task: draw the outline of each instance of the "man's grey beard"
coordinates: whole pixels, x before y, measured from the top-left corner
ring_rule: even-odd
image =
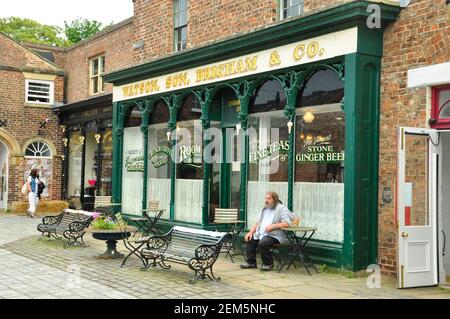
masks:
[[[265,204],[265,208],[269,208],[272,209],[276,207],[276,203],[275,203],[272,205]]]

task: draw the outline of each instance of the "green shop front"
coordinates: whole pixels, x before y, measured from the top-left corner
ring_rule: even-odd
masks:
[[[367,22],[371,14],[366,7],[371,3],[362,1],[347,4],[218,43],[187,51],[107,75],[106,80],[113,83],[113,201],[122,203],[122,214],[139,216],[150,200],[157,200],[166,211],[161,220],[162,227],[180,224],[212,230],[215,208],[236,208],[249,229],[257,220],[267,191],[276,191],[284,204],[301,218],[301,224],[319,228],[307,247],[316,263],[357,271],[377,262],[378,200],[378,167],[380,71],[384,27],[397,18],[400,8],[381,4],[381,28],[368,29]],[[205,160],[206,154],[215,160]]]

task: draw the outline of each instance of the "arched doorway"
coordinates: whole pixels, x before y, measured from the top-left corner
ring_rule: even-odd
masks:
[[[9,150],[7,146],[0,139],[0,209],[7,209],[8,193],[8,164]]]

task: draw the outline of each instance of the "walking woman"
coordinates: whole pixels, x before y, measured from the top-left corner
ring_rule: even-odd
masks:
[[[30,173],[30,175],[27,179],[28,197],[29,202],[28,215],[32,218],[33,218],[37,208],[39,200],[38,193],[38,185],[40,182],[39,177],[39,173],[38,169],[32,169]]]

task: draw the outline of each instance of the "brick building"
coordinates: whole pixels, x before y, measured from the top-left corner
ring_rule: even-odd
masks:
[[[308,246],[308,252],[316,262],[352,271],[365,270],[369,264],[380,264],[383,273],[399,276],[399,287],[443,283],[450,272],[450,254],[442,255],[444,245],[442,233],[450,234],[449,202],[444,194],[449,193],[450,140],[444,130],[450,128],[449,84],[450,46],[448,4],[446,0],[413,0],[402,8],[397,1],[365,1],[279,0],[243,1],[168,0],[160,1],[134,0],[134,17],[63,52],[59,59],[66,76],[66,104],[54,108],[65,128],[64,173],[62,192],[64,197],[88,195],[88,180],[95,177],[99,194],[111,193],[107,179],[102,182],[102,160],[94,155],[106,153],[103,166],[112,166],[112,197],[127,215],[138,215],[150,199],[158,199],[166,212],[161,221],[162,227],[182,223],[201,228],[213,228],[214,208],[236,208],[248,227],[255,221],[262,196],[267,190],[276,190],[285,204],[302,218],[302,224],[319,228]],[[201,135],[211,127],[231,132],[243,141],[233,151],[225,144],[222,156],[241,150],[244,157],[224,163],[206,163],[199,155],[212,141],[203,141]],[[263,173],[268,160],[281,158],[276,173]],[[184,128],[193,135],[186,144],[176,143],[175,137]],[[106,76],[102,82],[98,73],[92,75],[93,65],[102,65]],[[176,164],[168,156],[175,145],[182,160]],[[261,133],[269,127],[278,129],[279,134],[272,137]]]
[[[441,230],[450,234],[445,198],[437,194],[432,178],[439,176],[439,194],[449,192],[444,176],[449,160],[445,132],[432,130],[448,128],[448,102],[449,28],[448,5],[445,0],[413,0],[402,8],[399,1],[257,1],[155,1],[135,0],[133,67],[108,74],[106,79],[114,84],[114,152],[113,197],[122,203],[122,210],[131,215],[143,208],[149,198],[158,198],[167,211],[164,220],[168,224],[183,222],[206,228],[210,227],[215,207],[239,208],[240,218],[250,224],[255,221],[259,199],[268,189],[277,190],[286,204],[303,218],[305,225],[317,226],[318,230],[309,246],[309,252],[316,261],[353,271],[364,270],[370,264],[380,264],[384,273],[399,275],[399,285],[404,287],[445,281],[446,274],[450,273],[449,261],[443,258]],[[264,125],[279,129],[278,144],[270,144],[267,153],[261,152],[261,135],[244,140],[245,159],[243,163],[209,164],[196,160],[194,147],[188,163],[170,163],[164,151],[173,146],[177,129],[186,128],[191,132],[202,131],[212,126],[244,132],[251,129],[262,129]],[[274,150],[275,155],[285,158],[276,174],[263,177],[261,160]],[[326,154],[308,154],[308,149],[323,144],[331,146]],[[428,161],[435,153],[442,159],[437,165]],[[324,183],[329,172],[336,183]],[[407,130],[400,127],[417,127],[425,130]],[[437,175],[432,169],[439,166]],[[332,161],[319,161],[325,157]]]
[[[48,186],[44,193],[45,197],[52,199],[60,199],[62,145],[57,116],[51,111],[50,106],[56,104],[62,104],[64,93],[64,73],[62,69],[28,49],[4,35],[0,35],[0,178],[0,210],[9,207],[11,203],[26,200],[20,190],[31,169],[35,166],[41,170],[41,177]]]

